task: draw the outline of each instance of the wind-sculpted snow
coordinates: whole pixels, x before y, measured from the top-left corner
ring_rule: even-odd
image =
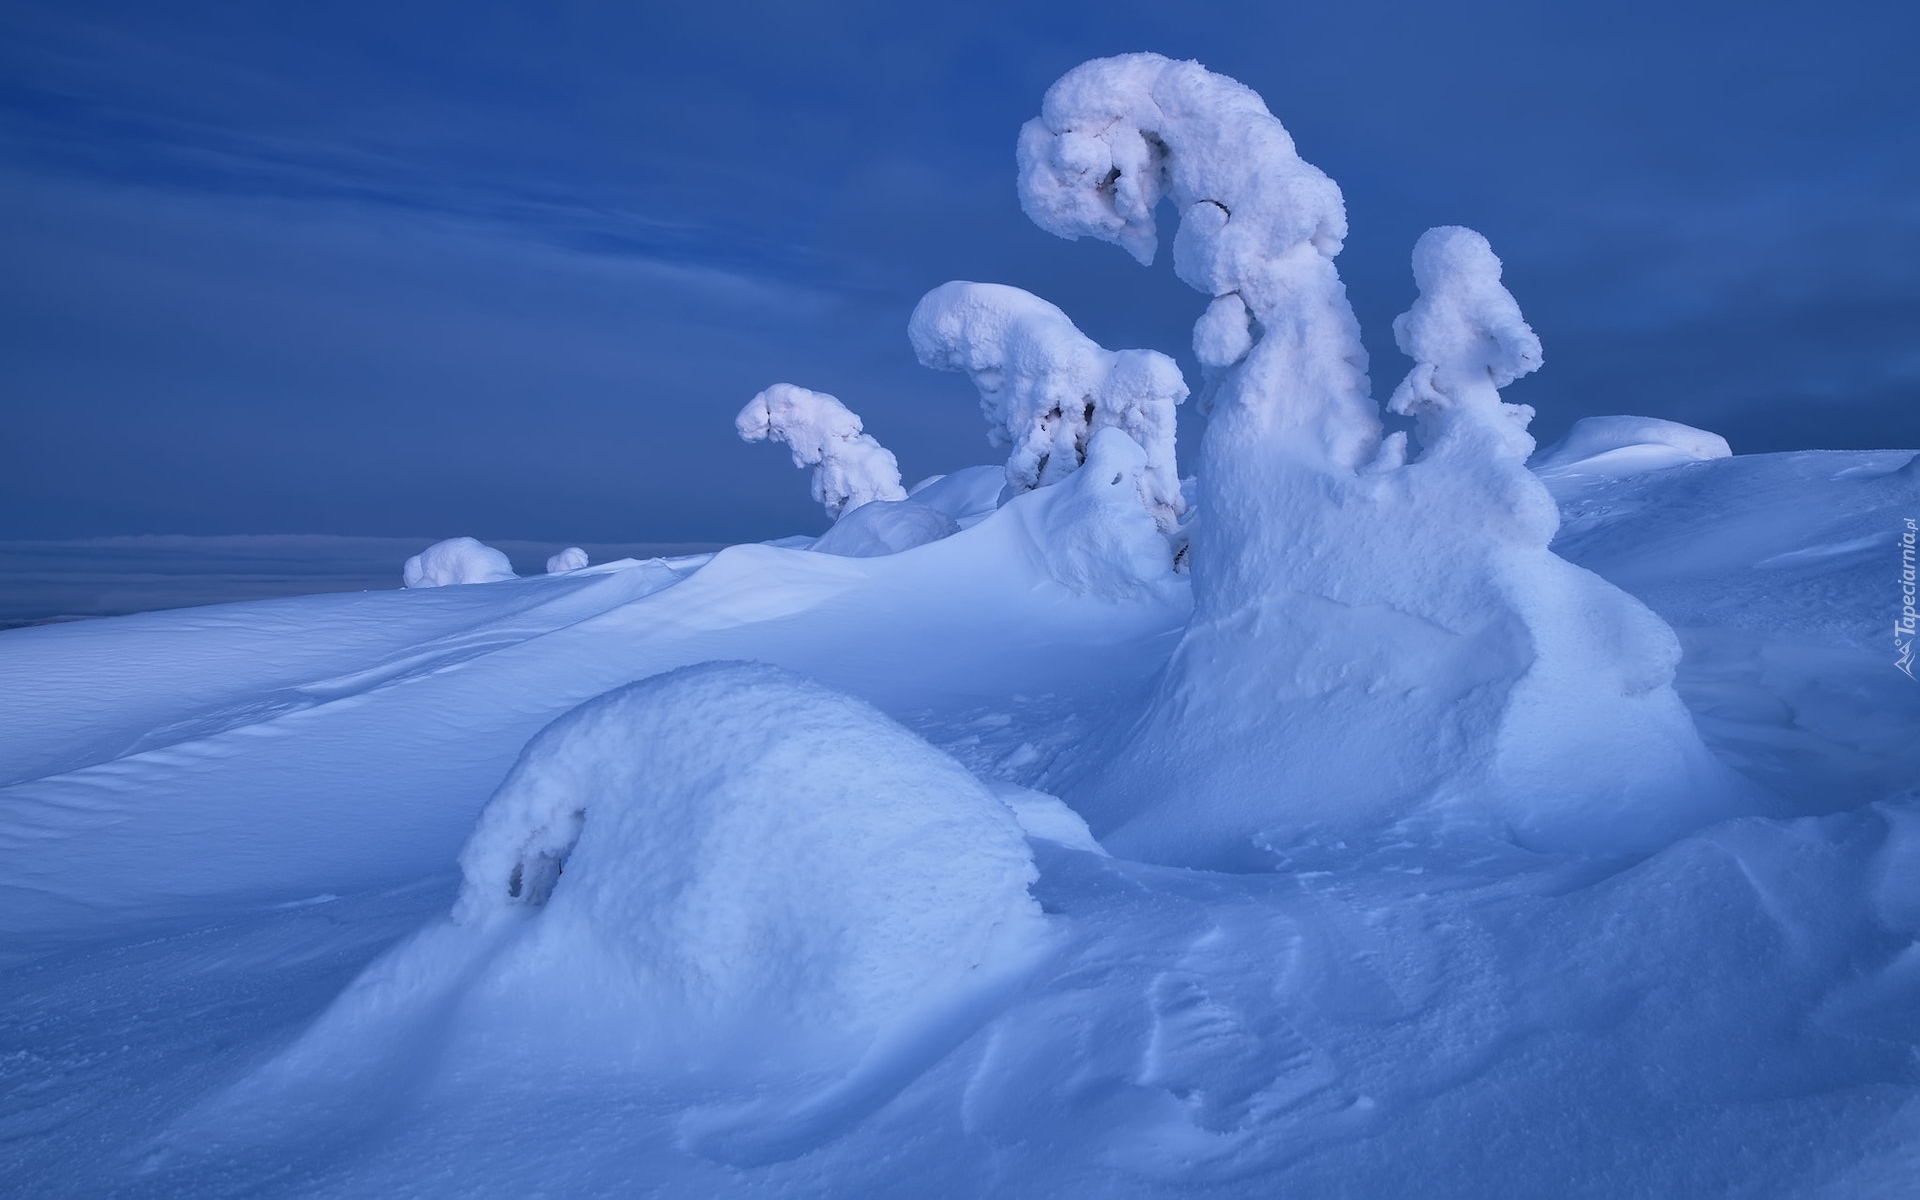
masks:
[[[1137,442],[1146,454],[1146,470],[1140,475],[1141,499],[1165,532],[1174,529],[1184,508],[1175,461],[1175,408],[1189,392],[1176,364],[1164,354],[1143,350],[1107,351],[1080,332],[1059,308],[1019,288],[957,281],[941,285],[921,298],[909,322],[909,336],[921,363],[933,369],[964,371],[978,388],[993,445],[1012,447],[1006,470],[1008,484],[1018,492],[1065,480],[1086,461],[1088,441],[1100,428],[1117,428]]]
[[[1266,865],[1290,843],[1319,837],[1374,836],[1411,820],[1430,837],[1457,828],[1504,827],[1539,845],[1594,848],[1654,845],[1733,806],[1731,779],[1704,748],[1671,684],[1679,644],[1645,606],[1547,549],[1558,520],[1551,494],[1524,467],[1531,410],[1500,401],[1498,387],[1539,366],[1541,348],[1499,280],[1500,265],[1482,236],[1457,226],[1429,231],[1414,252],[1420,298],[1395,329],[1416,364],[1393,407],[1420,420],[1417,457],[1400,434],[1382,442],[1355,321],[1332,261],[1347,230],[1338,187],[1298,156],[1287,132],[1250,90],[1193,64],[1135,54],[1083,64],[1058,80],[1020,136],[1020,194],[1028,214],[1050,232],[1115,240],[1146,261],[1156,238],[1152,208],[1164,194],[1182,216],[1174,242],[1176,273],[1213,299],[1195,328],[1195,351],[1212,371],[1213,406],[1197,469],[1200,515],[1190,544],[1196,614],[1141,719],[1087,753],[1088,775],[1070,794],[1110,849],[1162,862],[1235,867]]]
[[[546,563],[546,573],[551,574],[561,574],[582,569],[589,564],[589,557],[585,550],[579,547],[569,547],[549,557]]]
[[[909,499],[871,501],[847,512],[823,535],[809,547],[816,552],[852,557],[872,557],[894,554],[950,536],[959,529],[957,523],[945,513],[928,505]]]
[[[1709,461],[1730,456],[1732,452],[1724,436],[1663,419],[1632,416],[1601,416],[1579,419],[1562,439],[1533,456],[1529,466],[1548,480],[1571,476],[1619,477],[1694,462]]]
[[[403,569],[403,586],[410,589],[506,581],[516,577],[506,554],[471,537],[459,537],[439,542],[407,560]]]
[[[833,396],[784,383],[773,385],[755,396],[736,416],[736,430],[744,441],[778,440],[789,445],[795,467],[813,466],[812,495],[833,519],[874,500],[905,500],[897,462],[893,454],[864,432],[861,420]]]
[[[1887,558],[1920,491],[1902,469],[1912,452],[1753,455],[1584,485],[1559,542],[1569,556],[1645,594],[1690,647],[1680,680],[1714,749],[1779,798],[1781,817],[1734,819],[1628,859],[1530,853],[1508,838],[1293,842],[1275,871],[1227,876],[1108,858],[1048,796],[1068,787],[1065,753],[1120,720],[1185,623],[1186,610],[1152,587],[1126,603],[1076,596],[1046,568],[1044,517],[1095,474],[1018,497],[958,534],[905,554],[862,560],[744,545],[709,559],[605,565],[493,587],[319,596],[0,633],[0,745],[13,786],[0,793],[0,885],[5,887],[1,1176],[23,1194],[180,1197],[534,1194],[752,1196],[1396,1195],[1412,1177],[1437,1198],[1659,1195],[1893,1196],[1908,1187],[1920,1120],[1920,980],[1911,946],[1920,929],[1920,692],[1885,657]],[[813,1051],[817,1068],[773,1069],[755,1038],[696,1037],[679,1021],[649,1037],[631,945],[646,921],[567,938],[536,936],[574,885],[592,894],[589,814],[544,906],[526,905],[539,856],[500,855],[475,882],[502,910],[481,925],[447,919],[460,882],[445,873],[523,745],[569,709],[638,678],[714,657],[772,659],[879,705],[976,773],[1026,826],[1049,935],[1045,956],[938,1011],[907,1016],[852,1066],[823,1039],[770,1038],[773,1052]],[[944,503],[970,511],[998,466],[957,473]],[[589,739],[572,733],[619,763],[648,750],[635,738]],[[711,865],[758,842],[752,832],[686,859]],[[775,854],[758,880],[792,882],[809,867]],[[797,990],[812,1003],[835,994],[827,971]],[[851,893],[836,879],[819,885],[829,913]],[[761,978],[747,957],[727,963],[734,980]],[[736,911],[758,879],[713,910]]]

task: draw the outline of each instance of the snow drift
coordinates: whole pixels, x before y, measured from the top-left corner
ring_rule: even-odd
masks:
[[[948,536],[957,531],[958,525],[951,517],[932,506],[910,500],[872,501],[848,512],[809,547],[814,551],[850,557],[876,557],[898,553]]]
[[[1726,808],[1726,781],[1671,687],[1678,642],[1639,602],[1547,550],[1558,520],[1552,497],[1524,468],[1530,410],[1500,401],[1499,386],[1540,365],[1539,345],[1499,281],[1499,263],[1480,235],[1453,226],[1428,232],[1414,253],[1420,300],[1395,326],[1401,346],[1416,362],[1394,405],[1420,421],[1420,455],[1411,461],[1404,435],[1382,440],[1357,325],[1333,263],[1347,230],[1341,194],[1331,180],[1298,157],[1291,138],[1250,89],[1195,65],[1142,53],[1086,63],[1059,79],[1019,138],[1020,196],[1026,212],[1052,233],[1116,241],[1145,263],[1156,250],[1155,206],[1165,196],[1182,216],[1174,241],[1175,273],[1212,299],[1194,333],[1213,403],[1197,469],[1201,519],[1192,546],[1195,615],[1142,719],[1070,795],[1110,850],[1157,861],[1216,866],[1265,865],[1292,843],[1386,829],[1410,820],[1473,828],[1555,846],[1612,848],[1651,844]]]
[[[694,1122],[719,1154],[779,1155],[783,1142],[758,1126],[786,1121],[794,1137],[888,1097],[887,1080],[911,1078],[940,1035],[1044,944],[1044,921],[1027,888],[1038,877],[1015,813],[954,760],[860,701],[773,666],[725,661],[683,668],[606,693],[566,713],[534,737],[486,807],[459,858],[463,881],[449,922],[438,922],[364,972],[299,1043],[194,1122],[270,1128],[287,1116],[317,1086],[336,1104],[356,1098],[337,1084],[363,1073],[369,1087],[390,1087],[409,1060],[428,1075],[477,1070],[524,1057],[553,1070],[701,1079],[725,1096],[744,1088],[761,1106],[704,1111]],[[763,1105],[785,1087],[790,1111],[776,1120]]]
[[[403,586],[412,589],[466,584],[499,582],[516,578],[509,559],[504,553],[471,537],[458,537],[439,542],[407,560],[403,568]]]
[[[1578,474],[1617,477],[1694,462],[1729,457],[1733,451],[1723,436],[1680,423],[1656,418],[1622,415],[1590,417],[1578,420],[1561,440],[1536,454],[1529,465],[1543,476]]]
[[[965,372],[979,391],[992,445],[1012,447],[1005,472],[1009,487],[1016,492],[1053,484],[1072,474],[1086,461],[1090,437],[1102,428],[1118,428],[1145,451],[1145,466],[1138,478],[1142,500],[1163,530],[1171,532],[1184,508],[1175,461],[1175,408],[1189,392],[1175,362],[1151,350],[1107,351],[1082,333],[1059,308],[1027,292],[1005,285],[952,281],[930,291],[920,300],[909,322],[909,335],[921,364],[934,369]]]

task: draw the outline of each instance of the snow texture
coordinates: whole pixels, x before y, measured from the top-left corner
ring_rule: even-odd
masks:
[[[938,509],[911,499],[871,501],[847,512],[823,535],[809,546],[818,552],[849,557],[874,557],[894,554],[950,536],[960,528],[954,519]]]
[[[1671,421],[1656,418],[1620,415],[1583,418],[1575,423],[1565,436],[1533,457],[1530,466],[1544,476],[1579,474],[1618,477],[1694,462],[1709,461],[1730,456],[1732,451],[1724,436]]]
[[[1025,211],[1050,232],[1115,240],[1145,262],[1155,247],[1154,206],[1164,195],[1182,216],[1174,241],[1176,273],[1212,299],[1196,327],[1196,353],[1217,376],[1198,471],[1199,518],[1191,544],[1195,615],[1143,715],[1128,732],[1087,751],[1087,777],[1067,793],[1110,850],[1163,862],[1233,868],[1266,866],[1306,841],[1377,836],[1413,822],[1430,832],[1502,829],[1535,846],[1613,850],[1656,843],[1731,808],[1735,786],[1702,744],[1672,685],[1679,643],[1645,606],[1548,550],[1558,520],[1552,496],[1525,468],[1527,410],[1501,402],[1497,387],[1539,364],[1539,345],[1499,281],[1499,263],[1480,235],[1453,227],[1427,233],[1414,254],[1420,298],[1395,329],[1417,366],[1395,401],[1420,419],[1423,448],[1410,462],[1405,438],[1381,439],[1356,323],[1331,260],[1347,231],[1338,187],[1297,156],[1291,139],[1251,90],[1193,64],[1131,54],[1082,64],[1057,81],[1019,139],[1020,193]]]
[[[1165,355],[1149,350],[1107,351],[1081,332],[1059,308],[1023,290],[1005,285],[952,281],[930,291],[920,300],[909,322],[909,336],[921,364],[934,369],[965,372],[978,389],[992,445],[1012,447],[1005,472],[1009,487],[1019,492],[1060,482],[1085,463],[1089,438],[1101,428],[1120,428],[1147,452],[1141,499],[1164,531],[1173,531],[1184,508],[1175,462],[1175,409],[1189,392],[1176,364]]]
[[[776,440],[788,444],[796,467],[814,466],[811,488],[814,499],[822,504],[830,518],[837,519],[849,511],[876,500],[894,501],[906,499],[895,456],[862,430],[862,421],[834,396],[783,383],[774,385],[757,394],[736,417],[736,430],[745,442]]]
[[[441,587],[451,585],[499,582],[516,578],[509,560],[505,554],[470,537],[459,537],[439,542],[407,560],[403,569],[403,586],[410,589]]]
[[[551,574],[561,574],[582,569],[588,565],[589,557],[586,551],[579,547],[569,547],[549,557],[546,563],[546,573]]]

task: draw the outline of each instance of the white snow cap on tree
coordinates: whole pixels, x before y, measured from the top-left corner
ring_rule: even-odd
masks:
[[[832,519],[873,500],[902,500],[906,497],[895,456],[863,431],[862,421],[833,396],[780,382],[760,392],[737,414],[736,430],[745,441],[779,440],[789,446],[796,467],[813,466],[812,494]]]
[[[1371,457],[1379,437],[1377,413],[1369,399],[1359,330],[1332,262],[1347,234],[1342,194],[1330,178],[1297,155],[1291,136],[1250,88],[1192,62],[1177,62],[1156,54],[1132,54],[1090,61],[1068,72],[1047,91],[1040,116],[1024,125],[1017,145],[1021,206],[1039,226],[1064,238],[1091,236],[1117,243],[1145,264],[1155,256],[1158,234],[1153,210],[1165,196],[1180,213],[1173,263],[1178,277],[1214,300],[1195,328],[1195,354],[1211,373],[1241,369],[1222,381],[1218,398],[1230,409],[1243,406],[1253,427],[1234,434],[1241,441],[1302,428],[1320,445],[1316,455],[1351,468]],[[1255,357],[1256,330],[1276,345]]]
[[[1517,303],[1501,282],[1501,263],[1482,234],[1460,226],[1430,228],[1418,241],[1413,252],[1413,271],[1420,294],[1412,308],[1393,322],[1397,345],[1417,363],[1392,396],[1389,406],[1394,413],[1418,418],[1424,444],[1432,450],[1454,432],[1467,426],[1494,432],[1508,455],[1523,460],[1534,450],[1534,440],[1525,431],[1535,412],[1530,406],[1508,404],[1499,400],[1499,389],[1543,365],[1541,342],[1524,319]]]
[[[588,566],[589,557],[584,549],[577,547],[569,547],[548,558],[546,568],[547,574],[560,574],[578,570]]]
[[[403,587],[412,589],[478,583],[499,582],[516,578],[509,559],[504,553],[471,537],[459,537],[441,541],[407,560],[403,568]]]
[[[1175,463],[1175,408],[1189,393],[1177,365],[1164,354],[1148,350],[1107,351],[1081,332],[1057,306],[1016,287],[954,280],[928,292],[916,306],[908,333],[920,362],[929,368],[965,372],[977,387],[993,445],[1012,447],[1005,473],[1012,488],[1023,491],[1059,482],[1083,465],[1092,433],[1111,426],[1129,435],[1147,454],[1147,468],[1141,480],[1142,499],[1163,529],[1172,529],[1184,508]]]

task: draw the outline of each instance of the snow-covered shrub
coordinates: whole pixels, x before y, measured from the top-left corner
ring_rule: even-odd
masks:
[[[895,501],[873,501],[847,512],[823,535],[809,546],[814,551],[848,557],[876,557],[894,554],[947,537],[959,529],[953,518],[931,506],[908,499]]]
[[[589,557],[584,549],[577,547],[569,547],[549,557],[546,563],[546,573],[551,574],[560,574],[580,570],[588,565]]]
[[[544,988],[624,988],[580,1001],[610,1014],[636,1011],[672,1021],[680,1037],[783,1030],[795,1037],[860,1042],[917,1009],[951,999],[995,964],[999,955],[1039,935],[1042,919],[1026,887],[1036,876],[1019,827],[1009,810],[959,764],[863,702],[768,665],[711,662],[657,676],[587,701],[537,734],[486,807],[459,861],[464,876],[455,922],[475,928],[534,910],[539,915],[516,955],[543,964]],[[516,969],[503,963],[497,977],[512,980]]]
[[[1461,226],[1430,228],[1415,244],[1412,268],[1420,294],[1413,307],[1393,322],[1398,347],[1417,364],[1391,396],[1390,411],[1416,418],[1422,443],[1428,453],[1504,454],[1524,462],[1535,446],[1526,429],[1535,414],[1532,407],[1501,402],[1498,390],[1542,366],[1542,346],[1509,292],[1501,284],[1501,265],[1484,236]],[[1453,446],[1491,437],[1491,445]]]
[[[746,441],[778,440],[788,444],[796,467],[813,466],[812,495],[833,519],[874,500],[905,500],[896,457],[863,431],[861,419],[832,396],[785,383],[770,386],[748,402],[735,419],[739,436]]]
[[[1672,633],[1637,601],[1547,550],[1559,517],[1550,495],[1524,468],[1527,410],[1500,402],[1497,386],[1539,363],[1538,345],[1498,280],[1498,262],[1476,233],[1441,229],[1423,238],[1416,266],[1423,295],[1396,328],[1417,366],[1395,401],[1420,419],[1425,449],[1411,462],[1404,435],[1382,440],[1358,328],[1333,262],[1347,230],[1338,186],[1297,155],[1291,138],[1252,90],[1194,64],[1141,53],[1086,63],[1059,79],[1019,138],[1019,195],[1029,216],[1056,235],[1112,240],[1146,263],[1156,251],[1155,205],[1170,198],[1181,219],[1174,241],[1175,273],[1211,299],[1194,332],[1213,403],[1198,462],[1199,523],[1191,546],[1195,614],[1140,721],[1071,794],[1104,842],[1120,854],[1217,866],[1271,863],[1269,852],[1317,835],[1340,838],[1418,818],[1578,847],[1646,844],[1722,809],[1727,785],[1670,685],[1679,647]]]
[[[1146,451],[1147,468],[1141,476],[1142,500],[1164,530],[1173,530],[1184,507],[1175,465],[1175,408],[1189,392],[1176,364],[1162,353],[1144,350],[1107,351],[1081,332],[1059,308],[1023,290],[1005,285],[952,281],[930,291],[920,300],[909,323],[909,336],[921,363],[929,368],[965,372],[978,389],[992,445],[1011,447],[1005,477],[1015,492],[1058,483],[1086,460],[1088,441],[1097,429],[1121,429]]]
[[[1563,438],[1536,454],[1529,464],[1538,474],[1580,474],[1619,477],[1694,462],[1730,457],[1733,451],[1721,435],[1669,420],[1648,417],[1617,415],[1584,418],[1576,422]]]
[[[407,560],[403,568],[403,586],[407,588],[423,588],[462,584],[497,582],[516,578],[509,559],[504,553],[471,537],[459,537],[439,542]]]

